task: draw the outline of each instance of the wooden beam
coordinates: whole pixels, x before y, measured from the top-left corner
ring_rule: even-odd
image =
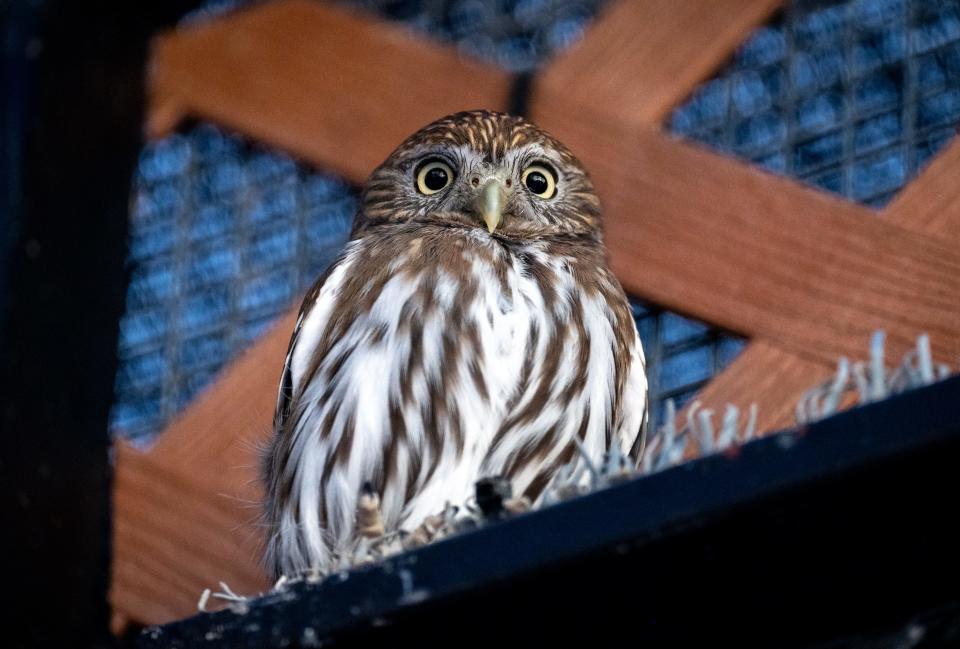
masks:
[[[113,566],[110,600],[117,618],[149,624],[166,622],[195,612],[200,592],[223,581],[242,594],[263,591],[269,583],[259,563],[264,533],[257,520],[263,495],[259,480],[259,450],[269,437],[279,375],[296,314],[292,311],[221,374],[219,378],[163,431],[154,447],[145,453],[125,442],[119,441],[115,479]]]
[[[794,405],[806,390],[833,375],[833,366],[826,363],[813,363],[761,339],[751,343],[731,365],[712,380],[697,397],[703,405],[720,413],[727,402],[745,407],[752,403],[759,403],[758,431],[772,431],[795,423]],[[935,236],[948,245],[955,245],[960,239],[960,185],[956,181],[960,168],[960,139],[956,139],[898,194],[880,217],[909,230]],[[867,355],[864,347],[858,358]]]
[[[904,227],[934,235],[954,245],[960,241],[960,138],[954,138],[913,181],[908,184],[888,206],[885,212],[885,218]]]
[[[452,48],[412,36],[407,29],[336,5],[305,0],[283,0],[266,3],[202,25],[178,29],[157,39],[150,69],[150,103],[146,130],[153,138],[169,133],[185,116],[203,118],[236,130],[262,143],[276,146],[360,183],[409,134],[439,117],[460,110],[479,108],[505,109],[511,80],[507,73],[463,57]]]
[[[906,350],[922,330],[931,333],[937,355],[946,360],[960,351],[960,252],[929,236],[913,232],[877,218],[876,214],[842,199],[644,128],[636,129],[613,122],[604,112],[584,120],[584,108],[562,108],[572,101],[555,96],[554,110],[534,117],[573,149],[591,172],[604,206],[608,246],[615,272],[630,293],[740,333],[773,341],[805,358],[833,364],[839,355],[859,356],[866,349],[872,330],[886,328],[892,356]]]
[[[557,94],[589,98],[592,105],[601,106],[604,114],[630,126],[657,124],[704,79],[723,64],[754,28],[766,20],[782,4],[782,0],[623,0],[611,4],[588,30],[585,39],[557,57],[537,79],[536,88],[546,90],[533,96],[533,112],[537,115],[549,114],[554,108],[552,102]]]
[[[172,463],[223,461],[224,465],[244,470],[243,474],[231,476],[232,470],[217,479],[230,486],[230,494],[249,499],[259,494],[259,490],[247,480],[247,469],[259,470],[257,452],[263,441],[269,437],[276,400],[276,387],[279,383],[280,373],[299,305],[292,309],[269,328],[267,332],[229,365],[216,379],[210,388],[196,397],[189,407],[174,419],[150,451],[154,454],[161,453],[169,457]],[[229,437],[217,434],[224,429],[232,431]]]
[[[185,616],[196,610],[198,600],[204,588],[219,590],[218,583],[223,580],[238,592],[249,594],[264,591],[269,583],[258,564],[260,532],[255,523],[258,508],[246,500],[238,500],[220,474],[229,471],[229,465],[221,461],[172,463],[166,453],[143,453],[122,442],[118,447],[114,505],[114,549],[110,598],[115,619],[132,619],[142,623],[162,622]]]

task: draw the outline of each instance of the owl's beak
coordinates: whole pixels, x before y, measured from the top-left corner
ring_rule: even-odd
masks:
[[[481,217],[487,226],[489,232],[493,233],[496,228],[500,225],[504,208],[506,204],[507,194],[501,182],[497,179],[490,179],[482,186],[476,200],[476,205]]]

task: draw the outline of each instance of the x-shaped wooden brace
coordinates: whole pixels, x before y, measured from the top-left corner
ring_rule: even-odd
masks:
[[[759,403],[761,431],[789,424],[799,393],[829,375],[839,355],[863,357],[872,330],[886,329],[890,356],[899,356],[921,332],[931,333],[935,357],[950,362],[960,356],[960,144],[954,141],[880,216],[868,209],[671,138],[659,129],[667,114],[781,4],[776,0],[622,0],[605,11],[583,40],[535,77],[531,117],[570,146],[590,170],[605,206],[607,242],[618,277],[632,294],[748,336],[752,342],[737,360],[702,391],[706,405]],[[154,138],[170,132],[187,116],[210,120],[360,183],[404,136],[440,115],[467,108],[506,108],[511,81],[507,73],[461,58],[449,47],[411,37],[401,28],[343,9],[304,0],[282,0],[164,36],[157,41],[150,72],[151,101],[147,129]],[[168,427],[149,454],[119,443],[116,483],[113,600],[116,621],[163,622],[191,612],[199,591],[224,579],[237,591],[261,590],[266,584],[257,560],[255,444],[267,436],[280,363],[293,322],[290,314],[223,373],[216,382]]]

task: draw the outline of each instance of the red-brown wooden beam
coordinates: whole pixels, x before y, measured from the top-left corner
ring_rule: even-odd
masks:
[[[556,90],[568,97],[589,98],[589,104],[600,109],[605,118],[613,118],[624,126],[658,125],[665,115],[726,60],[757,26],[769,18],[781,4],[781,0],[622,0],[609,4],[590,27],[584,39],[559,55],[537,78],[537,86]],[[555,94],[536,94],[533,101],[533,114],[550,115],[554,108]]]
[[[906,228],[936,236],[955,249],[960,242],[960,138],[955,138],[921,173],[919,177],[905,187],[888,206],[885,213],[890,221]]]
[[[454,49],[413,36],[407,29],[331,3],[302,0],[284,0],[264,4],[204,24],[172,32],[157,38],[150,68],[148,134],[157,137],[170,133],[185,117],[204,118],[306,159],[359,183],[408,135],[434,119],[453,112],[477,108],[506,109],[510,87],[510,74],[459,55]]]
[[[114,629],[121,630],[128,619],[143,623],[158,623],[182,617],[195,610],[201,591],[224,580],[235,591],[249,594],[264,590],[270,585],[260,564],[263,531],[259,519],[262,490],[259,484],[260,451],[269,435],[279,375],[296,314],[289,313],[237,359],[170,424],[149,452],[142,452],[126,442],[118,442],[114,494],[114,554],[110,599],[114,609]]]
[[[805,358],[832,364],[841,354],[857,357],[865,352],[872,330],[886,328],[892,356],[907,350],[921,331],[930,332],[936,354],[945,359],[960,350],[960,251],[933,237],[906,229],[840,198],[641,127],[633,128],[614,122],[600,110],[591,115],[585,107],[565,108],[572,100],[557,96],[552,110],[536,118],[576,152],[590,170],[604,205],[607,240],[614,268],[628,292],[754,338],[762,338]]]

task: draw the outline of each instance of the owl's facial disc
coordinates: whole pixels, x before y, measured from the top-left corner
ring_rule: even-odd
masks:
[[[407,139],[374,171],[365,187],[354,231],[382,224],[444,224],[477,229],[500,239],[534,239],[561,234],[601,238],[600,206],[591,182],[579,161],[559,142],[522,118],[484,111],[472,111],[448,116],[428,125]]]

